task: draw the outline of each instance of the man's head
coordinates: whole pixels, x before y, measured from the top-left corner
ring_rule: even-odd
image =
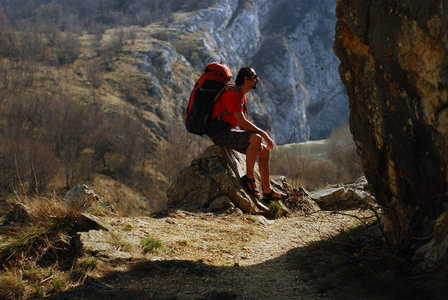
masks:
[[[245,84],[247,86],[248,90],[257,88],[257,84],[259,80],[259,79],[254,69],[249,67],[245,67],[240,69],[236,78],[235,83],[237,86],[241,87]]]

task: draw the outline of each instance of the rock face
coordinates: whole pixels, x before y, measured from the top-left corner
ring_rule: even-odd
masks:
[[[377,200],[384,208],[384,228],[391,243],[404,244],[430,236],[434,229],[435,220],[444,212],[443,204],[447,204],[448,118],[448,4],[444,1],[431,0],[420,2],[408,0],[375,1],[363,0],[338,0],[337,5],[337,15],[338,19],[334,49],[341,62],[339,72],[349,97],[350,115],[350,127],[363,162],[364,172],[376,195]]]
[[[181,117],[189,95],[197,78],[208,62],[219,61],[227,63],[235,75],[239,68],[253,65],[261,79],[258,90],[252,92],[249,113],[256,123],[273,134],[276,144],[282,144],[326,138],[336,128],[348,120],[347,96],[337,71],[338,61],[332,50],[332,44],[336,22],[335,11],[336,0],[306,1],[286,0],[282,1],[268,0],[239,1],[235,0],[224,0],[211,7],[189,14],[178,14],[167,23],[151,26],[152,35],[147,37],[150,50],[142,51],[136,55],[143,61],[137,68],[148,74],[148,96],[159,99],[160,107],[151,108],[160,120],[150,128],[154,131],[164,129],[158,123],[169,122],[173,115]]]

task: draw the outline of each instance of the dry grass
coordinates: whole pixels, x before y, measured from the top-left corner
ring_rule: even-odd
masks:
[[[288,182],[294,187],[304,187],[309,190],[344,182],[352,182],[359,178],[362,174],[362,170],[360,158],[357,154],[355,145],[347,124],[338,129],[325,141],[316,141],[313,143],[281,146],[274,148],[271,163],[271,173],[275,176],[285,176]]]
[[[163,203],[158,202],[158,198],[163,198],[164,187],[153,165],[153,152],[158,142],[146,127],[145,123],[163,125],[163,121],[154,108],[160,106],[160,100],[148,96],[148,81],[146,73],[136,70],[135,66],[142,62],[132,54],[143,50],[150,51],[147,41],[151,28],[132,28],[133,36],[118,29],[111,29],[99,35],[85,33],[77,36],[81,53],[73,63],[55,66],[51,61],[44,60],[34,61],[36,68],[15,68],[11,57],[5,56],[1,61],[2,65],[0,93],[1,98],[0,115],[5,121],[0,124],[0,137],[7,142],[0,146],[1,157],[6,157],[0,163],[5,166],[0,195],[9,198],[15,190],[21,195],[36,194],[47,196],[50,191],[62,195],[70,188],[80,183],[91,183],[97,174],[106,174],[118,187],[122,184],[133,190],[136,201],[124,200],[114,187],[109,194],[106,186],[100,186],[113,204],[127,215],[139,214],[159,208]],[[48,116],[50,110],[61,109],[56,115],[64,115],[63,122],[51,128],[45,126],[60,118]],[[74,133],[81,124],[91,126],[82,131],[82,137]],[[34,79],[27,83],[21,79],[29,77]],[[63,141],[62,145],[54,145],[55,141]],[[96,131],[100,134],[91,140]],[[129,128],[129,132],[124,132],[123,128]],[[63,134],[56,136],[57,131]],[[98,51],[104,55],[98,56]],[[66,107],[61,104],[72,105]]]
[[[15,224],[4,228],[8,232],[3,232],[4,237],[0,242],[0,260],[3,261],[2,267],[3,269],[0,273],[0,295],[6,299],[26,299],[30,297],[42,297],[49,294],[63,291],[71,285],[65,270],[69,269],[72,264],[72,258],[69,254],[70,246],[70,233],[76,221],[80,211],[69,207],[55,197],[49,198],[42,198],[35,197],[22,199],[21,203],[28,207],[29,222]]]
[[[72,255],[70,241],[74,231],[74,227],[83,209],[70,206],[54,195],[48,198],[38,197],[27,197],[20,199],[20,203],[26,206],[28,214],[25,222],[18,222],[2,227],[0,243],[0,259],[2,263],[0,271],[0,299],[38,299],[63,292],[82,283],[88,275],[98,269],[100,265],[96,258],[88,257],[77,258]],[[92,214],[107,216],[102,210],[89,209]],[[122,243],[124,247],[128,245],[119,239],[117,234],[116,243]]]
[[[63,244],[67,242],[67,234],[73,227],[81,211],[75,210],[61,202],[56,198],[41,198],[35,197],[33,198],[24,198],[22,203],[29,208],[29,223],[18,224],[11,228],[7,239],[1,241],[0,258],[7,265],[20,265],[27,261],[39,262],[44,256],[56,251],[60,247],[55,244]]]

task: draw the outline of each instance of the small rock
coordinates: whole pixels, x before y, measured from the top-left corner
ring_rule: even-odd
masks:
[[[11,222],[26,222],[30,221],[29,209],[25,204],[21,203],[15,203],[12,209],[8,214],[5,219],[6,221]]]
[[[65,195],[64,200],[67,204],[73,207],[76,207],[87,208],[94,204],[99,204],[99,197],[91,190],[84,184],[81,184],[73,188]]]

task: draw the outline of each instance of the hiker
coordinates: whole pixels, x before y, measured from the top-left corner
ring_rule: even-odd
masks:
[[[270,184],[270,150],[274,147],[274,143],[269,135],[246,118],[246,105],[248,101],[246,94],[251,90],[257,88],[257,85],[260,80],[253,68],[246,67],[239,70],[234,87],[226,90],[221,96],[214,106],[212,113],[211,119],[217,119],[220,115],[220,120],[227,123],[228,127],[211,137],[214,144],[233,149],[246,155],[246,161],[247,173],[241,179],[243,183],[250,193],[252,195],[259,199],[261,198],[268,203],[272,201],[280,200],[288,198],[288,195],[273,190]],[[258,155],[259,161],[259,168],[262,184],[262,195],[255,185],[254,167]],[[266,144],[262,144],[263,139]]]

